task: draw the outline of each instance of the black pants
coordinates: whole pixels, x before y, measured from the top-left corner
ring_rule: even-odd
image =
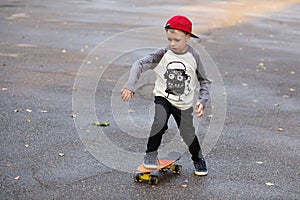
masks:
[[[200,145],[196,135],[195,134],[195,129],[193,125],[193,115],[192,117],[193,108],[185,110],[180,110],[173,106],[171,104],[168,100],[162,97],[155,97],[155,114],[153,122],[148,140],[146,153],[150,152],[157,151],[161,143],[162,136],[167,128],[168,121],[171,115],[173,116],[179,129],[181,136],[186,144],[189,148],[189,152],[191,153],[193,161],[197,161],[203,157]]]

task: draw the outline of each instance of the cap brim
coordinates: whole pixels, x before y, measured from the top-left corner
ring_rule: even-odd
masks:
[[[190,32],[191,37],[195,38],[199,38],[199,37],[191,33]]]

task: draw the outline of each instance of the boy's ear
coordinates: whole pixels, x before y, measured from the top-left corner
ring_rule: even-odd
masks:
[[[186,35],[188,42],[191,38],[191,35],[189,34]]]

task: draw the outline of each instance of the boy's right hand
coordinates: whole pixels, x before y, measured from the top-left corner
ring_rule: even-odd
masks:
[[[121,97],[123,101],[128,102],[130,98],[133,98],[134,96],[134,92],[128,89],[124,88],[122,88],[121,91]]]

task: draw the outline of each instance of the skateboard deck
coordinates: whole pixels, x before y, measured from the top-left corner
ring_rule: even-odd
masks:
[[[180,174],[182,170],[182,167],[183,166],[174,164],[174,163],[180,159],[181,155],[179,152],[171,152],[164,158],[158,160],[159,165],[158,166],[156,169],[151,169],[147,168],[142,164],[138,166],[137,171],[139,172],[134,173],[134,181],[142,183],[143,182],[147,182],[151,185],[154,185],[158,183],[158,176],[150,173],[157,171],[168,172],[166,171],[170,170],[175,174]]]

